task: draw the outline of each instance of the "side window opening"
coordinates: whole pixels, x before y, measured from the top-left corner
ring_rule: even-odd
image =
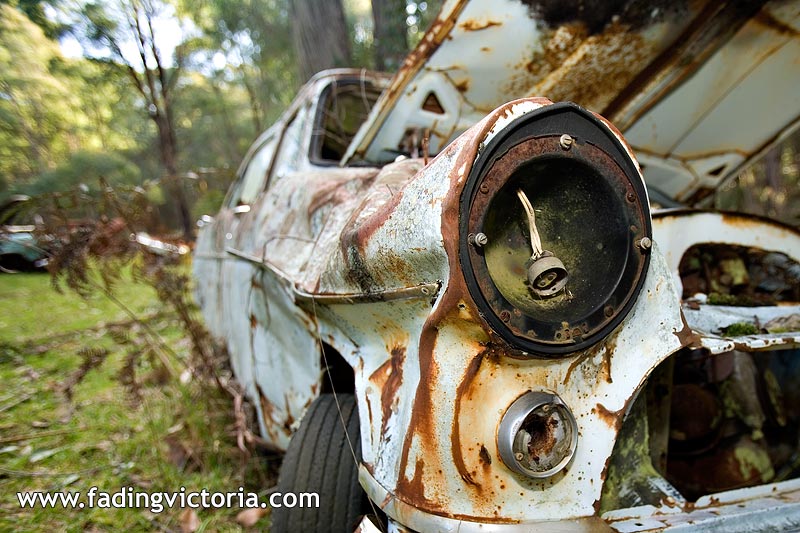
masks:
[[[296,170],[301,167],[304,154],[303,149],[309,112],[309,106],[305,103],[287,124],[278,147],[275,161],[270,174],[270,182]]]
[[[274,155],[277,142],[277,137],[273,135],[263,143],[260,148],[256,151],[248,163],[244,171],[241,179],[231,198],[230,207],[234,207],[238,205],[251,204],[264,188],[268,172]]]
[[[351,142],[361,126],[366,120],[371,110],[381,93],[381,90],[365,79],[335,80],[322,94],[315,119],[310,152],[309,156],[313,163],[323,165],[337,164],[342,158]]]

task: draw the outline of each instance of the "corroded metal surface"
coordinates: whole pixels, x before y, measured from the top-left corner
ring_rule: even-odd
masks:
[[[644,531],[687,532],[701,531],[705,532],[722,531],[793,531],[800,528],[800,483],[796,480],[781,483],[764,485],[746,489],[740,489],[701,498],[691,505],[682,506],[666,504],[658,507],[650,506],[607,512],[603,516],[616,532],[629,533]]]
[[[650,370],[685,341],[680,334],[684,327],[668,271],[656,248],[642,295],[624,324],[601,344],[568,358],[552,361],[513,358],[514,352],[492,338],[484,326],[464,284],[457,257],[458,198],[470,168],[497,122],[506,123],[547,103],[522,101],[503,106],[451,145],[403,189],[401,199],[374,230],[364,247],[363,264],[370,265],[383,250],[418,249],[437,259],[438,277],[446,280],[432,310],[426,302],[410,302],[402,306],[334,306],[317,311],[323,336],[343,331],[358,349],[349,355],[356,372],[356,390],[371,423],[362,441],[366,473],[362,478],[378,494],[382,488],[392,496],[384,503],[387,513],[405,523],[425,523],[435,530],[440,519],[505,523],[593,516],[606,462],[627,404]],[[495,436],[502,412],[523,392],[536,389],[556,391],[575,414],[580,434],[594,437],[579,441],[574,459],[565,472],[545,481],[527,480],[510,471],[499,459]],[[360,326],[365,322],[385,325],[386,331],[370,331]],[[394,515],[409,507],[419,510],[417,517]],[[396,362],[402,352],[402,366]]]
[[[597,111],[617,124],[641,156],[647,181],[673,198],[693,202],[701,199],[800,123],[800,67],[794,59],[800,55],[800,5],[796,2],[715,2],[711,1],[594,3],[589,9],[580,2],[450,0],[416,50],[410,54],[348,152],[348,158],[379,161],[383,150],[397,149],[410,129],[429,136],[431,151],[436,152],[498,105],[521,96],[543,96],[555,101],[568,100]],[[434,113],[423,105],[432,93],[441,106]]]
[[[668,264],[673,273],[675,285],[678,290],[677,297],[681,296],[682,285],[678,269],[681,259],[689,248],[697,244],[706,243],[716,243],[750,247],[783,253],[796,262],[800,262],[800,231],[793,227],[760,217],[742,214],[696,210],[669,209],[653,212],[653,231],[655,239],[661,246]]]

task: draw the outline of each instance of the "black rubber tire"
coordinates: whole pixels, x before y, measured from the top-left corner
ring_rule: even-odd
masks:
[[[361,454],[358,412],[353,394],[336,394],[342,414],[340,418],[335,397],[331,394],[323,394],[312,403],[291,440],[280,469],[277,490],[282,493],[318,493],[320,508],[281,507],[273,509],[271,532],[276,533],[291,533],[298,532],[319,533],[328,532],[335,533],[352,532],[358,524],[361,517],[369,512],[368,500],[358,481],[358,469],[349,445],[355,450],[357,462],[361,462]],[[346,434],[342,419],[347,429]]]

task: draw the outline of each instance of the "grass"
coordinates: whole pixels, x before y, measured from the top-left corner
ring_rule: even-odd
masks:
[[[124,320],[128,318],[124,311],[109,299],[100,294],[95,294],[85,300],[66,289],[61,293],[53,289],[49,276],[41,273],[19,273],[14,275],[4,274],[0,276],[0,342],[23,344],[30,340],[34,341],[53,336],[76,332],[96,326],[100,323]],[[131,282],[122,282],[115,289],[115,295],[138,315],[142,316],[157,311],[160,307],[153,290],[148,286]]]
[[[126,487],[145,492],[191,490],[234,492],[242,485],[247,491],[260,492],[271,485],[266,463],[276,459],[246,457],[235,446],[230,398],[190,380],[165,379],[157,364],[144,363],[138,374],[144,378],[143,402],[134,405],[117,377],[124,364],[126,349],[107,336],[107,324],[128,319],[124,312],[100,295],[85,301],[72,293],[58,294],[51,287],[47,274],[0,275],[0,455],[0,531],[181,531],[188,523],[182,509],[169,509],[157,514],[145,509],[21,509],[15,493],[29,491],[86,491],[93,486],[112,493]],[[150,316],[149,324],[181,358],[188,358],[189,346],[172,316],[164,313],[152,290],[144,285],[124,280],[114,293],[140,316]],[[241,509],[197,509],[198,531],[242,531],[235,517]],[[83,361],[79,353],[87,348],[109,350],[108,358],[76,385],[70,402],[61,387]],[[262,518],[256,526],[267,527],[269,518]],[[135,333],[133,323],[123,329]]]

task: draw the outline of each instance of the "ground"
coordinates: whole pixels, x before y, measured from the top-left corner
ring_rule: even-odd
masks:
[[[158,301],[152,288],[132,281],[127,271],[113,293],[167,343],[181,378],[170,378],[159,363],[143,359],[137,374],[142,385],[139,402],[120,381],[131,344],[124,344],[125,338],[135,338],[140,327],[119,306],[100,294],[85,300],[70,292],[56,293],[46,273],[0,275],[0,455],[0,530],[101,531],[242,531],[240,509],[169,509],[157,514],[144,509],[20,509],[16,493],[27,491],[87,491],[92,485],[111,493],[127,486],[139,491],[201,490],[235,492],[241,486],[262,496],[271,485],[268,473],[278,458],[259,456],[248,457],[236,448],[230,397],[201,386],[179,367],[191,349],[174,318]],[[67,385],[83,374],[80,370],[85,360],[91,368],[69,391]],[[264,515],[254,527],[267,528],[270,518]]]

